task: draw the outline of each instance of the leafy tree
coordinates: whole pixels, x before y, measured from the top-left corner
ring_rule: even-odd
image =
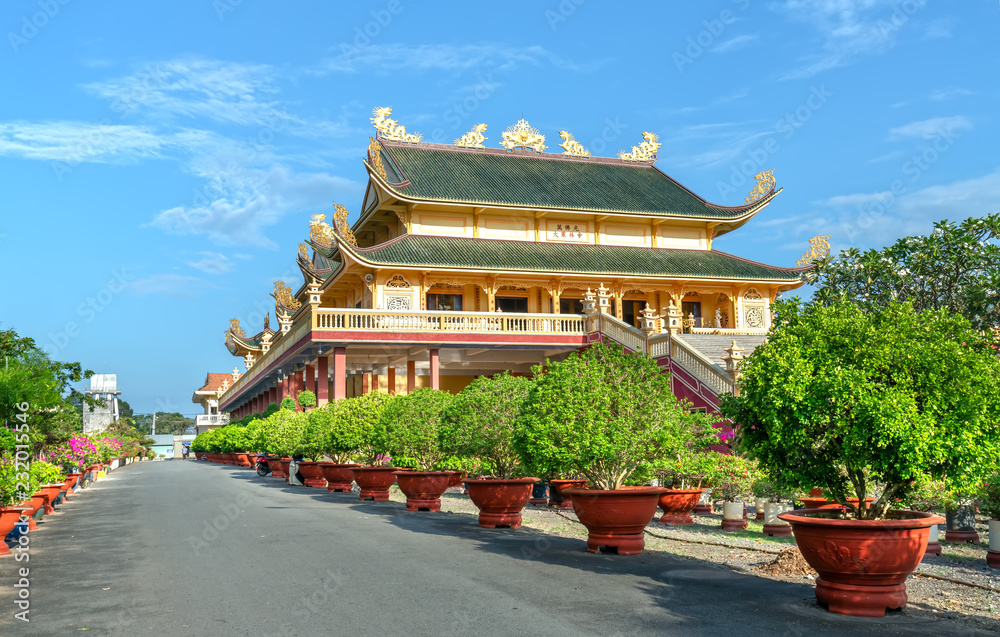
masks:
[[[285,410],[289,410],[293,411],[297,408],[294,399],[287,397],[281,401],[280,405],[280,409]]]
[[[383,411],[380,421],[385,437],[385,450],[395,459],[405,458],[412,459],[420,469],[426,471],[433,470],[447,455],[440,449],[438,432],[442,422],[444,411],[452,399],[452,395],[446,391],[423,388],[406,395],[398,396],[387,404]]]
[[[339,463],[348,462],[359,453],[369,465],[374,465],[378,456],[385,453],[385,436],[381,421],[385,406],[395,398],[384,392],[370,392],[361,396],[341,399],[309,412],[309,418],[313,435],[317,437],[320,451]]]
[[[957,224],[945,220],[935,224],[935,230],[928,236],[911,236],[900,239],[893,245],[882,249],[863,252],[853,248],[817,262],[814,269],[806,273],[806,281],[818,286],[814,294],[816,300],[828,304],[840,299],[850,299],[868,311],[887,307],[890,303],[911,301],[916,311],[944,308],[966,317],[976,329],[985,331],[1000,327],[1000,248],[996,241],[1000,233],[1000,213],[981,218],[971,218]]]
[[[125,418],[134,418],[134,414],[135,415],[131,406],[127,401],[119,399],[118,403],[119,407],[119,413],[120,417]]]
[[[182,435],[193,431],[196,421],[177,412],[156,412],[155,425],[157,434],[165,434]],[[146,434],[151,434],[153,422],[153,414],[143,414],[135,416],[136,427],[140,431]]]
[[[261,425],[257,434],[259,440],[263,442],[263,448],[280,456],[291,456],[302,451],[303,439],[307,423],[307,414],[288,410],[282,409],[267,418],[260,421]]]
[[[740,395],[723,397],[722,413],[739,424],[737,447],[765,467],[779,488],[807,490],[819,486],[860,519],[881,519],[897,497],[906,500],[909,491],[928,480],[945,479],[952,487],[971,493],[979,480],[996,467],[1000,453],[1000,362],[986,338],[961,316],[942,309],[916,312],[911,304],[894,303],[866,312],[847,300],[803,306],[795,299],[775,304],[777,329],[744,362]],[[869,509],[864,498],[880,493],[880,497]],[[858,508],[847,501],[852,497],[861,501]]]
[[[308,390],[302,390],[296,398],[299,406],[306,410],[316,406],[317,402],[316,394]]]
[[[670,390],[669,378],[651,358],[626,353],[620,346],[597,343],[580,352],[575,352],[563,361],[551,364],[538,378],[515,430],[514,445],[528,469],[547,475],[583,474],[599,489],[618,489],[635,475],[648,475],[651,465],[676,453],[679,448],[690,441],[691,419],[704,416],[689,413]]]
[[[444,423],[440,430],[440,443],[444,451],[459,456],[476,457],[487,461],[496,475],[509,478],[523,472],[522,463],[512,443],[515,424],[520,417],[526,400],[534,384],[533,380],[523,377],[515,377],[505,372],[491,377],[478,377],[451,400],[444,414]]]

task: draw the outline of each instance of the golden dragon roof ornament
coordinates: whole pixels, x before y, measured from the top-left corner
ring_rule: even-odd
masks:
[[[282,281],[280,280],[275,282],[273,296],[279,305],[294,311],[301,307],[301,302],[292,296],[291,289]]]
[[[372,112],[374,116],[370,120],[378,132],[378,136],[391,141],[395,141],[407,143],[419,143],[423,136],[419,133],[408,134],[404,126],[400,126],[397,122],[389,117],[392,112],[392,107],[376,107]]]
[[[558,146],[564,149],[563,155],[579,157],[590,157],[590,152],[583,147],[579,142],[575,140],[572,134],[566,131],[560,131],[559,135],[565,141]]]
[[[776,182],[773,174],[773,170],[759,172],[755,177],[756,183],[747,196],[744,203],[749,204],[754,203],[762,199],[766,196],[774,189]]]
[[[230,325],[229,332],[237,336],[245,338],[247,336],[242,328],[241,328],[239,320],[233,317],[230,321]]]
[[[643,132],[642,134],[644,141],[637,146],[633,146],[630,152],[620,151],[618,156],[622,161],[640,163],[653,163],[656,161],[657,151],[662,144],[658,140],[658,136],[650,132]]]
[[[335,211],[333,218],[336,231],[348,242],[354,246],[358,245],[348,220],[349,213],[343,204],[334,203]]]
[[[809,250],[799,258],[795,265],[800,266],[804,266],[809,264],[816,260],[823,259],[830,255],[831,249],[829,241],[830,235],[817,235],[809,240],[810,246]]]
[[[334,244],[335,239],[333,228],[325,222],[326,216],[323,214],[317,214],[312,216],[309,226],[310,228],[310,238],[312,242],[325,248],[331,248]]]
[[[383,162],[380,145],[374,137],[370,137],[369,152],[369,163],[380,177],[384,180],[387,180],[387,174]]]
[[[541,153],[548,147],[544,145],[545,137],[538,130],[530,126],[527,121],[522,118],[515,124],[503,132],[500,145],[509,151],[512,151],[519,148],[525,150],[531,150],[537,153]]]
[[[298,259],[302,262],[308,265],[310,262],[308,252],[308,246],[304,243],[300,242],[298,245]]]
[[[485,147],[484,142],[487,138],[482,134],[487,128],[487,124],[483,123],[478,123],[470,131],[454,141],[454,145],[462,147],[484,149]]]

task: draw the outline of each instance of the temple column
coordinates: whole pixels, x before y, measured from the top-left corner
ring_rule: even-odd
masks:
[[[361,391],[362,395],[369,393],[371,390],[371,374],[367,372],[364,372],[361,374],[362,378],[362,389]]]
[[[440,389],[439,358],[439,349],[429,349],[430,357],[430,374],[431,388],[435,390]]]
[[[276,384],[274,387],[270,388],[269,392],[269,396],[268,405],[272,403],[277,403],[278,401],[277,397],[278,389]]]
[[[280,382],[280,397],[281,401],[289,397],[290,386],[290,375],[285,375]],[[280,407],[280,400],[279,405]]]
[[[334,400],[342,399],[346,397],[346,347],[335,347],[333,356],[334,368]]]
[[[317,394],[316,383],[316,372],[315,374],[316,366],[314,365],[306,365],[305,372],[305,389],[313,393],[314,395]]]
[[[415,361],[409,360],[407,362],[407,394],[413,393],[415,389],[416,379]]]
[[[389,395],[395,395],[395,368],[392,364],[387,369],[387,390]]]
[[[328,381],[329,371],[328,367],[329,363],[328,357],[324,356],[320,356],[317,362],[317,374],[316,383],[317,407],[321,407],[329,402],[329,386]]]

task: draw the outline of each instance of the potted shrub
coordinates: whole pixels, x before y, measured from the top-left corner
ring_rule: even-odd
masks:
[[[309,390],[304,390],[295,397],[299,407],[306,411],[309,411],[317,405],[317,399],[315,394]]]
[[[891,303],[866,313],[844,300],[801,306],[797,299],[775,303],[776,317],[767,341],[741,364],[742,378],[739,396],[722,398],[722,413],[738,424],[738,449],[761,462],[783,489],[823,488],[842,508],[787,511],[778,517],[789,522],[804,558],[817,571],[816,598],[834,613],[882,617],[887,609],[906,605],[906,579],[924,555],[930,527],[944,521],[931,513],[889,510],[898,498],[904,501],[916,482],[943,478],[959,488],[974,486],[993,468],[1000,453],[1000,362],[987,338],[973,330],[966,319],[943,310],[915,312],[911,306]]]
[[[984,479],[978,491],[978,501],[982,511],[991,517],[988,522],[988,537],[989,541],[987,555],[987,564],[992,568],[1000,568],[1000,471]]]
[[[261,421],[261,428],[258,433],[266,449],[276,455],[274,459],[269,459],[268,464],[272,471],[272,476],[288,480],[288,467],[291,455],[299,449],[307,421],[304,413],[283,408]]]
[[[723,500],[723,516],[721,522],[722,531],[733,531],[747,529],[745,498],[751,494],[754,483],[758,481],[759,476],[755,462],[736,455],[719,454],[719,467],[716,479],[716,486],[712,494]]]
[[[319,459],[322,455],[320,440],[319,422],[311,416],[316,410],[304,412],[304,428],[297,447],[292,453],[293,457],[302,458],[296,464],[305,486],[310,487],[323,488],[327,487],[327,481],[324,475]]]
[[[594,553],[602,548],[622,554],[640,554],[644,545],[643,531],[657,510],[660,495],[666,491],[660,487],[637,486],[662,459],[675,456],[690,441],[686,407],[671,393],[669,376],[650,358],[625,352],[619,345],[596,343],[537,373],[536,382],[515,431],[515,446],[528,467],[542,466],[551,473],[577,472],[587,477],[592,488],[568,489],[576,514],[588,530],[587,550]]]
[[[453,397],[446,391],[423,388],[406,395],[398,396],[387,404],[382,414],[381,425],[385,435],[386,449],[393,458],[409,458],[415,466],[415,471],[397,471],[397,483],[407,499],[406,509],[410,511],[440,511],[440,497],[448,487],[452,472],[436,470],[447,455],[440,448],[438,433],[444,411]]]
[[[65,480],[65,474],[59,466],[40,460],[35,460],[30,464],[29,473],[33,474],[39,486],[36,492],[42,494],[42,506],[45,514],[50,515],[56,512],[53,506]]]
[[[319,441],[319,449],[332,461],[320,463],[328,485],[328,491],[349,493],[355,478],[353,469],[363,466],[354,460],[361,457],[372,467],[382,463],[378,458],[385,450],[375,441],[385,438],[377,434],[384,407],[393,399],[389,394],[381,392],[370,392],[357,397],[341,399],[309,413]],[[367,488],[364,498],[374,497],[373,488],[379,489],[379,499],[388,499],[388,489],[394,482],[395,476],[385,485],[383,494],[379,485],[390,478],[377,472],[364,472],[376,482]]]
[[[709,416],[695,412],[688,412],[680,420],[681,426],[685,428],[684,437],[676,446],[678,450],[675,454],[654,464],[654,473],[660,485],[668,489],[659,497],[659,507],[664,513],[658,522],[677,526],[694,524],[691,514],[705,491],[704,485],[713,479],[718,470],[719,453],[709,448],[720,440]]]
[[[10,554],[9,548],[3,540],[17,525],[22,512],[25,506],[23,502],[38,489],[39,485],[33,476],[29,475],[26,485],[17,468],[15,460],[11,458],[0,458],[0,556]],[[22,487],[27,487],[27,491],[23,491]],[[13,448],[13,440],[9,448]],[[8,430],[4,429],[0,433]]]
[[[537,478],[524,476],[525,472],[520,458],[512,444],[514,427],[521,414],[526,399],[534,383],[526,377],[515,377],[505,372],[491,377],[478,377],[451,400],[444,413],[444,423],[439,430],[442,449],[452,454],[478,458],[491,468],[492,475],[464,480],[470,498],[479,509],[479,526],[486,528],[508,527],[519,528],[522,520],[521,511],[531,497],[533,483],[539,482]]]

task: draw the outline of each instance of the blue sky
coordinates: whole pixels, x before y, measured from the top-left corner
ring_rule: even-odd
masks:
[[[255,0],[179,0],[163,2],[6,1],[0,49],[0,169],[4,191],[0,224],[0,262],[6,275],[0,306],[0,325],[34,338],[59,359],[78,361],[100,373],[117,373],[124,395],[138,411],[196,411],[189,397],[208,371],[227,371],[239,362],[222,345],[229,318],[239,317],[250,334],[257,330],[275,279],[300,283],[294,257],[312,213],[331,213],[334,200],[358,215],[365,175],[361,161],[367,145],[373,106],[392,106],[394,118],[430,141],[450,142],[479,122],[487,122],[489,143],[522,115],[554,141],[565,128],[596,155],[611,156],[638,143],[643,131],[656,132],[663,143],[656,166],[713,203],[742,203],[756,171],[771,168],[784,192],[746,227],[717,241],[717,248],[777,265],[793,265],[815,233],[831,234],[834,247],[879,247],[902,235],[929,232],[933,220],[987,214],[1000,208],[1000,167],[995,150],[998,54],[994,45],[1000,9],[994,1],[785,0],[619,3],[577,0],[490,3],[389,1],[268,3]]]

